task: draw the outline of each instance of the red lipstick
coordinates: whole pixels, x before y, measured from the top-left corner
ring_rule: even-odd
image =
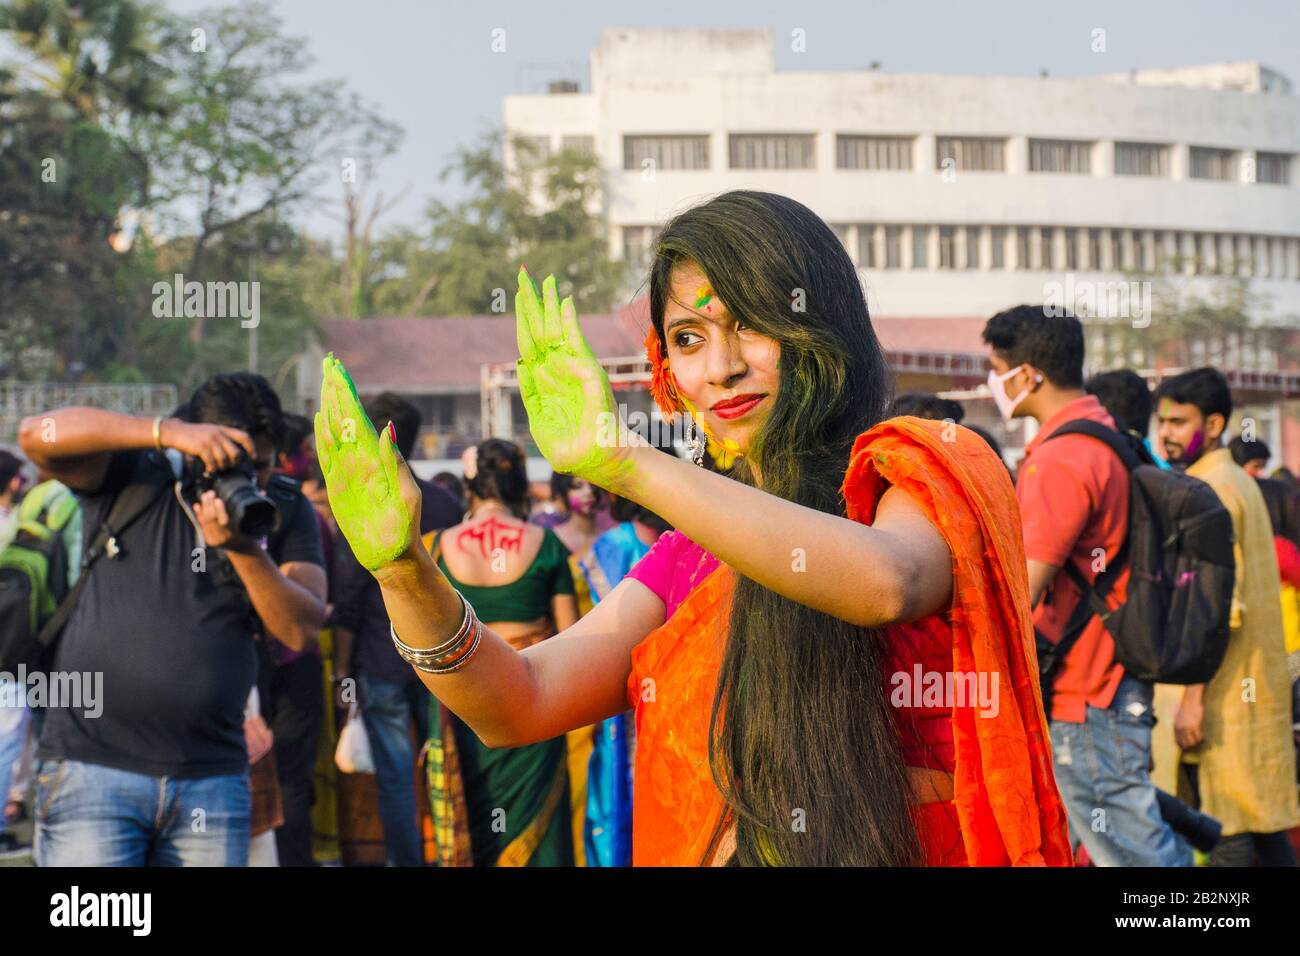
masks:
[[[727,420],[731,420],[739,418],[746,414],[765,398],[765,394],[751,394],[741,395],[721,401],[711,407],[711,411],[719,417]]]

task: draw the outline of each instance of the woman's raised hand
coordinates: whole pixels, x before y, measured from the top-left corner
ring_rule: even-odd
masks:
[[[345,367],[331,354],[324,359],[320,410],[315,417],[316,447],[329,498],[332,513],[358,561],[372,572],[398,560],[417,543],[422,494],[395,445],[395,435],[391,423],[379,435],[366,415]]]
[[[554,275],[546,277],[540,293],[526,269],[520,268],[516,301],[519,359],[517,367],[521,396],[528,414],[531,433],[538,447],[556,471],[576,475],[613,491],[632,468],[627,431],[622,426],[607,376],[582,335],[571,296],[559,302]]]

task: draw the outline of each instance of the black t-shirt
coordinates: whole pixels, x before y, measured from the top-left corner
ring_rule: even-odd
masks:
[[[121,552],[114,560],[103,556],[93,568],[61,640],[53,670],[103,675],[97,717],[84,706],[49,709],[40,740],[40,758],[77,760],[155,776],[190,778],[243,773],[248,768],[242,714],[256,674],[255,636],[262,631],[244,587],[222,549],[203,549],[202,537],[177,500],[167,460],[153,452],[130,451],[113,454],[101,489],[83,496],[85,538],[89,542],[109,513],[116,492],[130,483],[156,478],[170,484],[118,539]],[[312,507],[291,479],[275,476],[266,489],[281,511],[280,526],[265,544],[276,565],[298,560],[324,566],[318,526]]]

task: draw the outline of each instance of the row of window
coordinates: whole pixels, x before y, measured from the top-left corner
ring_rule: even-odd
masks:
[[[1277,329],[1263,328],[1230,333],[1206,339],[1194,338],[1188,341],[1188,357],[1192,366],[1210,366],[1261,372],[1277,371],[1280,365],[1278,347],[1281,340]],[[1089,366],[1098,370],[1116,367],[1144,368],[1150,365],[1154,357],[1150,348],[1135,347],[1132,337],[1117,333],[1102,323],[1085,325]]]
[[[866,270],[937,269],[949,270],[1078,271],[1197,274],[1300,280],[1300,238],[1243,234],[1161,230],[1047,226],[1000,226],[891,224],[835,224],[831,225],[858,266]],[[622,231],[625,259],[638,271],[648,266],[658,226],[625,226]]]
[[[1192,179],[1290,184],[1293,154],[1191,146],[1188,174]],[[706,170],[711,168],[710,137],[705,134],[685,135],[627,135],[623,137],[623,167],[628,170]],[[729,134],[728,161],[730,169],[816,169],[815,134]],[[915,136],[836,135],[835,161],[837,169],[909,171],[914,169]],[[935,137],[935,170],[1005,172],[1009,140],[999,137],[943,136]],[[1028,171],[1090,175],[1100,143],[1030,138],[1028,142]],[[1158,143],[1114,142],[1113,167],[1115,175],[1169,177],[1171,145]]]

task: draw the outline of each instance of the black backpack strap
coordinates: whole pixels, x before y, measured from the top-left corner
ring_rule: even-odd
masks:
[[[1105,597],[1113,587],[1118,571],[1127,561],[1129,539],[1126,534],[1124,542],[1108,567],[1097,575],[1095,582],[1089,582],[1070,557],[1063,569],[1080,590],[1081,597],[1064,630],[1061,641],[1056,645],[1058,657],[1062,662],[1093,616],[1099,617],[1104,625],[1114,611],[1106,604]],[[1134,439],[1099,422],[1087,419],[1077,419],[1064,423],[1043,441],[1049,441],[1065,434],[1078,434],[1087,435],[1101,441],[1110,447],[1130,474],[1141,465],[1151,464],[1145,451],[1139,452]]]
[[[1123,434],[1099,422],[1087,419],[1077,419],[1066,422],[1043,440],[1049,441],[1068,434],[1080,434],[1089,436],[1101,441],[1113,450],[1130,473],[1143,464],[1149,464],[1137,450],[1135,443],[1127,434]]]
[[[155,478],[141,482],[130,483],[116,494],[108,514],[97,530],[82,559],[81,569],[77,582],[42,628],[36,640],[41,646],[48,647],[55,641],[68,622],[95,563],[106,554],[112,559],[119,551],[117,538],[147,510],[161,494],[171,487],[170,482]]]

